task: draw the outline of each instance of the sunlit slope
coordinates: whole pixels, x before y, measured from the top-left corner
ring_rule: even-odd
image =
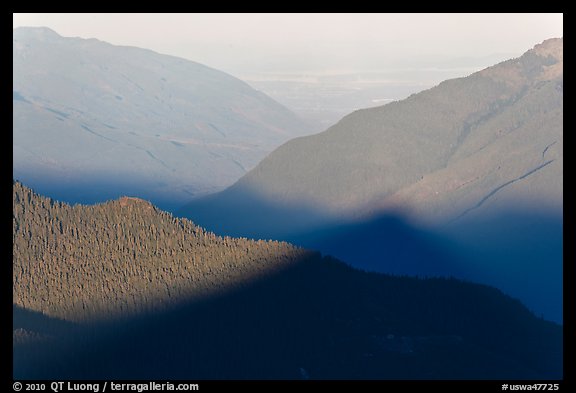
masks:
[[[101,319],[124,317],[147,311],[162,309],[179,302],[230,289],[241,283],[275,271],[309,253],[283,242],[270,241],[266,242],[215,236],[185,219],[178,219],[140,199],[126,197],[99,205],[78,205],[72,206],[41,197],[19,183],[15,183],[13,206],[14,211],[13,230],[14,251],[13,270],[13,290],[14,302],[17,306],[44,313],[50,316],[78,322]]]
[[[13,274],[14,378],[56,379],[147,378],[170,379],[430,379],[559,378],[562,374],[562,327],[537,318],[515,300],[490,287],[449,279],[419,279],[362,272],[330,258],[283,243],[218,237],[185,220],[177,219],[138,199],[126,198],[94,206],[70,206],[38,195],[16,182],[13,193]]]

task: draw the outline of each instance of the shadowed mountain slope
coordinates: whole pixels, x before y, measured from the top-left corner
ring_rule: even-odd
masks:
[[[330,258],[283,243],[217,237],[186,220],[176,218],[139,199],[125,198],[95,206],[71,206],[40,196],[16,182],[13,197],[14,257],[13,261],[14,329],[14,378],[89,379],[109,378],[178,379],[469,379],[519,378],[534,379],[562,378],[562,329],[558,325],[538,319],[523,306],[494,288],[448,279],[419,279],[362,272]]]
[[[547,40],[522,55],[463,78],[448,80],[433,88],[381,107],[355,111],[322,133],[289,141],[267,156],[260,164],[225,191],[194,200],[177,213],[219,234],[281,239],[322,251],[363,269],[414,275],[426,274],[455,276],[494,285],[525,302],[535,311],[557,321],[562,321],[563,97],[563,42],[563,38]],[[410,231],[396,232],[397,226],[386,217],[395,217],[425,231],[448,251],[441,258],[435,250],[433,258],[414,251],[428,246],[418,241],[402,247],[414,239]],[[450,260],[454,252],[460,254],[457,264]],[[398,261],[391,264],[389,255],[395,255]]]

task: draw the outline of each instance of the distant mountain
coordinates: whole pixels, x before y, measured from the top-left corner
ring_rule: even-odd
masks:
[[[193,196],[223,189],[256,165],[265,155],[285,141],[307,132],[308,125],[283,106],[230,75],[191,61],[138,48],[112,45],[98,40],[62,37],[48,28],[26,28],[13,30],[13,93],[14,177],[33,185],[47,194],[73,202],[101,201],[124,194],[140,196],[168,208],[174,208],[186,202]]]
[[[356,379],[553,379],[562,377],[562,328],[537,318],[522,305],[493,288],[454,280],[401,278],[355,270],[338,261],[280,242],[217,237],[185,219],[177,219],[141,199],[127,198],[91,206],[65,204],[38,195],[18,182],[13,185],[13,305],[14,378],[105,379]]]
[[[498,193],[499,197],[523,186],[534,188],[531,192],[515,191],[527,198],[545,198],[554,203],[561,201],[562,181],[563,83],[562,39],[554,39],[537,46],[519,58],[507,61],[464,78],[446,81],[434,88],[381,107],[356,111],[323,133],[290,141],[276,150],[226,192],[253,192],[280,205],[307,205],[333,216],[352,215],[391,206],[417,209],[418,217],[423,215],[453,219],[472,210],[486,196],[497,187],[505,185]]]
[[[563,38],[544,41],[518,58],[506,61],[466,77],[446,81],[433,88],[381,107],[355,111],[321,134],[290,140],[277,149],[235,184],[221,193],[192,201],[178,213],[218,233],[252,237],[289,239],[334,255],[362,268],[402,274],[422,274],[421,267],[426,267],[426,273],[455,274],[496,284],[526,301],[539,312],[552,312],[551,318],[561,321],[563,165],[563,42]],[[481,258],[472,257],[482,273],[465,272],[471,264],[464,264],[458,272],[437,268],[419,256],[417,263],[399,263],[393,268],[379,257],[392,250],[381,246],[394,227],[376,228],[372,224],[389,215],[399,216],[415,225],[424,226],[449,237],[469,256],[480,253]],[[372,229],[371,254],[366,255],[368,243],[356,244],[338,240],[365,223]],[[519,264],[527,266],[530,286],[520,280]],[[341,226],[337,238],[331,237],[332,229]],[[514,265],[503,277],[502,270]],[[544,276],[545,284],[536,281]]]

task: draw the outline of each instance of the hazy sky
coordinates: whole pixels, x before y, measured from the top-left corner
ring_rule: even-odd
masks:
[[[65,36],[96,38],[113,44],[138,46],[196,61],[235,74],[250,72],[315,70],[320,71],[377,69],[383,67],[431,66],[454,58],[485,57],[497,54],[518,55],[545,39],[563,36],[563,14],[558,14],[13,14],[13,26],[46,26]]]

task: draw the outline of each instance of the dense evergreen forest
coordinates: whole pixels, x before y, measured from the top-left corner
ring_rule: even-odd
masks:
[[[489,379],[512,378],[541,379],[562,377],[562,327],[535,317],[521,303],[490,287],[449,279],[420,279],[362,272],[332,258],[281,242],[217,237],[185,219],[177,219],[142,200],[127,197],[96,206],[69,205],[49,200],[15,181],[13,203],[14,378],[273,379]]]
[[[125,317],[144,311],[154,311],[179,301],[234,287],[244,281],[264,275],[310,253],[283,242],[250,240],[216,236],[198,227],[188,220],[175,218],[140,199],[127,197],[100,205],[69,205],[40,197],[20,183],[15,183],[13,205],[14,212],[13,229],[14,254],[13,267],[14,299],[16,305],[52,316],[76,322],[113,317]]]

